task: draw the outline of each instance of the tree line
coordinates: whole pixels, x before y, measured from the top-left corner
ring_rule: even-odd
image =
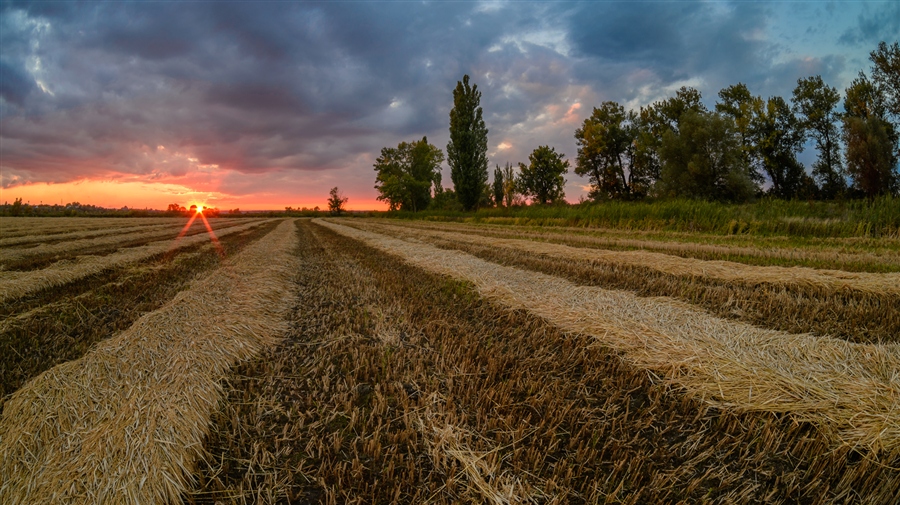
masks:
[[[755,96],[743,82],[722,89],[712,111],[702,103],[700,90],[684,86],[671,97],[631,111],[611,100],[600,104],[574,133],[578,149],[573,172],[590,180],[590,200],[637,200],[645,198],[687,198],[741,202],[763,195],[783,199],[869,198],[900,194],[900,44],[882,42],[869,54],[872,65],[869,75],[862,71],[843,93],[843,111],[838,110],[842,95],[817,75],[799,79],[790,98]],[[424,137],[420,140],[383,148],[374,165],[379,200],[387,202],[391,210],[421,211],[427,208],[471,210],[478,207],[522,205],[528,198],[534,205],[564,201],[564,177],[570,167],[565,155],[546,145],[535,148],[526,163],[495,165],[492,182],[488,184],[487,134],[477,85],[470,85],[466,74],[453,91],[453,106],[450,112],[450,138],[445,152],[454,189],[443,189],[440,168],[445,154]],[[809,174],[797,156],[811,139],[818,154]]]

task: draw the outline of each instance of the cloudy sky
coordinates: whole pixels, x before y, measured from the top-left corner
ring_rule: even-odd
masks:
[[[597,105],[611,99],[633,109],[671,95],[684,84],[699,89],[709,107],[722,87],[744,81],[756,95],[789,97],[798,78],[817,74],[842,91],[860,70],[869,70],[868,54],[880,40],[896,41],[900,32],[900,2],[732,1],[408,1],[341,0],[316,2],[272,1],[2,2],[0,9],[0,202],[20,197],[32,203],[80,202],[113,207],[163,208],[169,203],[203,202],[225,209],[279,209],[285,206],[324,206],[330,187],[339,186],[353,209],[384,208],[377,200],[372,165],[381,148],[427,136],[431,143],[446,149],[453,86],[467,73],[481,91],[492,165],[523,161],[539,145],[551,145],[575,162],[574,131]],[[583,194],[586,181],[569,172],[566,193],[571,202]],[[800,160],[810,163],[816,154],[808,148]],[[450,185],[449,168],[444,166],[445,187]]]

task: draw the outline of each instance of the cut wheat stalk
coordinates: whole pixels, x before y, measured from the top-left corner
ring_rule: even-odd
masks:
[[[114,228],[127,225],[129,226],[157,224],[164,224],[171,221],[171,217],[157,218],[120,218],[98,217],[63,217],[59,218],[35,217],[4,217],[0,222],[0,229],[3,239],[18,237],[25,237],[33,235],[49,235],[80,231],[99,230],[107,228]]]
[[[46,256],[73,253],[83,249],[107,246],[111,247],[132,241],[141,240],[151,241],[169,237],[174,238],[185,226],[182,220],[170,222],[166,225],[143,227],[137,230],[126,228],[115,230],[111,234],[107,233],[100,236],[80,238],[76,237],[50,244],[34,243],[24,247],[6,247],[0,250],[0,264],[7,263],[37,256]],[[197,221],[190,227],[190,234],[206,231],[202,221]],[[217,230],[225,228],[217,226]]]
[[[297,242],[293,223],[285,220],[272,232],[231,259],[219,271],[195,283],[162,308],[140,318],[131,328],[104,342],[80,359],[59,365],[37,377],[11,396],[0,419],[0,504],[43,503],[105,504],[178,503],[201,451],[201,445],[221,395],[219,382],[230,367],[279,339],[285,329],[284,317],[291,302],[292,252]]]
[[[42,270],[0,272],[0,303],[15,299],[48,288],[63,285],[106,270],[138,262],[166,252],[207,242],[211,239],[205,232],[175,240],[170,239],[150,243],[146,245],[126,249],[104,256],[82,256],[70,261],[58,262]],[[220,236],[242,232],[262,224],[267,221],[254,221],[215,232]]]
[[[900,446],[900,344],[854,344],[838,339],[760,329],[746,324],[720,319],[686,304],[666,298],[640,298],[633,294],[577,285],[555,277],[493,264],[457,251],[444,250],[425,244],[413,243],[317,219],[318,224],[396,256],[427,270],[471,282],[481,295],[515,309],[524,309],[568,332],[595,336],[598,344],[616,349],[637,366],[653,370],[686,392],[714,406],[742,411],[783,412],[801,420],[813,422],[837,444],[870,448],[876,455],[885,451],[895,455]]]
[[[157,220],[142,220],[137,223],[132,221],[113,223],[108,226],[97,229],[79,230],[73,229],[46,234],[32,232],[22,235],[6,238],[0,238],[0,247],[7,247],[25,244],[36,244],[66,240],[72,240],[145,230],[156,229],[171,225],[176,220],[168,218],[164,223]]]
[[[816,269],[801,267],[756,266],[727,261],[694,259],[647,251],[616,251],[576,247],[559,244],[520,239],[507,239],[444,231],[418,229],[413,238],[425,238],[432,237],[458,242],[507,248],[566,260],[570,259],[649,268],[668,274],[687,277],[695,276],[748,285],[793,286],[821,291],[853,290],[878,295],[900,295],[900,273],[874,273]],[[355,226],[385,232],[402,233],[407,230],[402,226],[353,222]]]
[[[447,231],[496,237],[547,241],[581,247],[648,250],[698,259],[720,259],[727,257],[757,258],[761,261],[775,260],[793,263],[802,263],[806,262],[873,266],[896,269],[900,267],[899,243],[896,239],[840,238],[821,241],[807,247],[783,246],[775,239],[761,239],[758,245],[740,245],[729,243],[733,237],[709,236],[698,234],[670,234],[655,239],[653,233],[635,230],[595,229],[556,227],[539,228],[516,225],[471,224],[452,222],[428,222],[385,220],[376,221],[415,229]],[[711,243],[699,243],[695,240],[707,238]],[[688,241],[679,241],[682,236]],[[651,237],[638,238],[647,235]]]

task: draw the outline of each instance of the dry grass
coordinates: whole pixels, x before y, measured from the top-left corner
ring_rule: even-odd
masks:
[[[103,342],[81,359],[60,365],[35,378],[11,397],[0,420],[0,502],[7,504],[34,503],[78,503],[105,504],[178,502],[200,453],[200,446],[220,396],[219,380],[234,363],[251,356],[281,336],[293,266],[290,254],[296,243],[292,222],[283,222],[276,230],[235,257],[224,268],[197,283],[159,310],[144,316],[119,336]]]
[[[173,298],[193,281],[221,266],[225,258],[231,257],[273,230],[279,223],[274,221],[244,232],[223,237],[220,243],[225,253],[223,258],[211,243],[179,250],[176,255],[165,255],[154,260],[114,270],[10,304],[9,310],[0,311],[0,414],[8,396],[30,379],[58,364],[81,357],[98,342],[114,336],[131,326],[141,315],[158,309]]]
[[[204,233],[185,237],[177,241],[169,239],[127,249],[104,256],[84,256],[71,260],[57,262],[42,270],[0,272],[0,304],[44,289],[66,284],[109,269],[145,260],[178,248],[188,247],[211,240],[209,236]],[[244,231],[262,224],[266,221],[256,221],[235,226],[216,232],[217,236],[223,236]]]
[[[511,247],[499,247],[488,240],[476,243],[444,238],[391,227],[378,227],[383,233],[413,241],[422,239],[441,248],[461,250],[485,260],[510,266],[532,270],[567,279],[577,284],[631,290],[642,296],[669,296],[698,305],[721,317],[743,321],[762,327],[790,332],[832,336],[859,343],[896,342],[900,339],[900,297],[849,290],[818,289],[807,286],[789,285],[762,285],[722,281],[697,275],[681,276],[664,273],[654,268],[626,265],[603,261],[583,260],[525,251]]]
[[[143,222],[139,224],[131,223],[119,223],[119,226],[110,226],[99,229],[81,230],[60,232],[48,234],[38,234],[30,233],[7,238],[0,238],[0,246],[5,247],[27,244],[53,243],[65,240],[72,240],[96,237],[145,230],[157,229],[169,227],[174,220],[170,219],[167,223],[163,223]],[[121,226],[121,224],[129,224],[134,226]]]
[[[297,296],[287,340],[237,368],[229,377],[227,400],[215,417],[196,489],[185,497],[189,503],[634,503],[810,503],[862,503],[892,505],[900,489],[900,474],[866,452],[838,446],[810,424],[777,414],[719,409],[670,387],[585,334],[564,333],[540,318],[481,299],[470,284],[434,274],[325,229],[301,223]]]
[[[185,220],[173,221],[166,227],[113,235],[50,243],[32,244],[25,247],[3,249],[0,253],[0,270],[32,270],[45,267],[57,261],[68,259],[81,255],[102,255],[111,253],[121,249],[138,246],[166,238],[174,239],[179,236],[187,237],[198,234],[208,233],[202,221],[196,219],[189,229],[184,230]],[[211,221],[211,226],[218,231],[224,231],[231,227],[241,225],[242,221],[227,220]]]
[[[879,295],[900,296],[900,273],[874,273],[816,269],[800,267],[756,266],[726,261],[702,260],[646,251],[612,251],[527,240],[498,238],[469,233],[416,230],[415,236],[431,236],[449,241],[508,248],[561,259],[597,262],[654,269],[667,274],[683,277],[702,277],[754,286],[786,286],[832,292],[850,290]],[[403,227],[354,223],[358,226],[375,229],[391,229],[403,231]]]
[[[144,224],[163,224],[171,222],[172,218],[168,217],[162,218],[119,218],[97,217],[67,217],[63,218],[31,217],[3,217],[0,227],[4,239],[9,239],[15,237],[26,237],[32,235],[48,235],[79,231],[97,230],[109,228],[117,228],[126,225],[130,226]]]
[[[638,249],[703,260],[725,260],[763,266],[770,265],[824,267],[855,271],[900,271],[900,240],[887,238],[849,238],[811,239],[801,246],[783,237],[757,237],[706,235],[699,233],[661,233],[652,231],[559,227],[539,227],[508,225],[468,224],[452,222],[429,222],[381,220],[378,221],[421,230],[452,231],[483,236],[544,241],[580,247],[623,250]]]
[[[795,419],[812,422],[831,437],[835,446],[864,447],[876,454],[896,455],[900,450],[900,371],[900,346],[892,344],[855,344],[837,339],[764,330],[740,323],[724,320],[670,299],[643,299],[632,294],[574,285],[568,281],[537,273],[496,265],[456,251],[447,251],[423,244],[416,244],[323,221],[324,226],[389,253],[427,270],[472,282],[479,293],[506,306],[529,311],[568,332],[595,336],[598,343],[622,351],[631,362],[653,371],[711,405],[746,411],[783,412]]]

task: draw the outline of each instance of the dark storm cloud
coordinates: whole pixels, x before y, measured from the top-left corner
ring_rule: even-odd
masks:
[[[893,3],[889,2],[885,5],[879,5],[879,9],[873,10],[866,5],[864,11],[858,15],[856,25],[844,32],[838,40],[841,44],[850,45],[858,45],[863,44],[869,46],[877,45],[881,40],[889,43],[896,42],[900,36],[900,3]]]
[[[668,95],[682,83],[696,83],[711,104],[720,88],[743,80],[758,94],[789,94],[797,77],[815,74],[838,75],[846,64],[839,56],[781,57],[785,51],[767,37],[772,4],[684,2],[484,2],[370,2],[3,2],[0,6],[0,72],[0,123],[3,141],[4,180],[61,181],[126,173],[161,178],[208,166],[261,177],[287,171],[322,172],[352,170],[365,175],[365,191],[371,192],[371,164],[381,147],[426,136],[442,149],[446,144],[453,86],[466,72],[480,88],[493,153],[498,160],[523,161],[537,144],[555,145],[570,156],[575,154],[573,131],[602,99],[639,106]]]

